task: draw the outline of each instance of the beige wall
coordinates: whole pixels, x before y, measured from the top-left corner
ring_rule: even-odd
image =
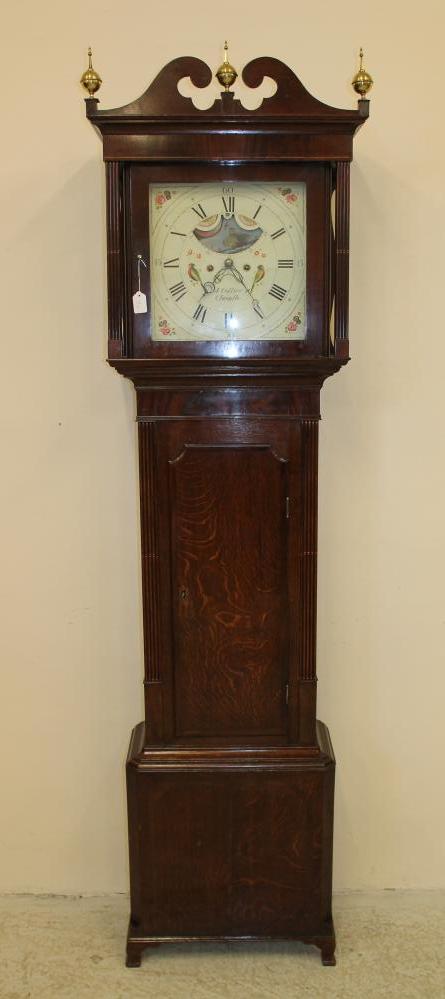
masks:
[[[2,88],[2,309],[1,670],[0,766],[1,770],[0,889],[69,892],[126,890],[127,874],[123,764],[130,728],[142,713],[142,660],[134,405],[132,388],[105,365],[106,312],[103,172],[100,141],[86,120],[78,81],[89,42],[104,80],[102,106],[117,106],[137,96],[167,60],[190,53],[216,65],[225,32],[232,37],[231,57],[238,66],[263,53],[287,61],[316,96],[339,106],[354,106],[349,83],[360,42],[376,80],[369,122],[357,137],[352,177],[351,365],[324,387],[321,435],[319,637],[320,715],[331,727],[338,760],[335,844],[336,888],[445,885],[445,799],[442,776],[445,683],[443,570],[445,487],[443,431],[445,167],[440,81],[444,25],[443,4],[429,0],[420,6],[377,0],[367,8],[350,0],[296,4],[292,0],[256,9],[227,0],[221,8],[172,1],[169,6],[95,1],[8,4],[3,13]]]

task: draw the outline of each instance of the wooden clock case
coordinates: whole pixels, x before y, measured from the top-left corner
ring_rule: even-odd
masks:
[[[317,944],[324,964],[334,964],[335,939],[331,911],[334,774],[335,763],[328,730],[316,717],[317,452],[321,386],[347,362],[349,171],[354,133],[368,116],[369,101],[360,99],[357,110],[337,110],[314,99],[288,67],[273,58],[257,58],[243,70],[244,84],[257,88],[265,76],[275,79],[278,91],[253,112],[225,91],[209,110],[199,110],[176,89],[179,80],[188,76],[197,88],[211,82],[210,68],[195,58],[179,58],[165,67],[141,98],[118,110],[99,110],[97,98],[86,99],[87,116],[102,134],[107,183],[109,363],[136,386],[139,441],[145,664],[145,719],[132,732],[127,764],[131,894],[131,916],[127,944],[127,965],[138,966],[144,948],[177,941],[288,938]],[[307,261],[308,335],[304,341],[154,342],[150,336],[150,314],[133,315],[131,294],[137,289],[137,256],[148,254],[148,184],[237,179],[307,182]],[[150,303],[150,273],[142,270],[143,288]]]

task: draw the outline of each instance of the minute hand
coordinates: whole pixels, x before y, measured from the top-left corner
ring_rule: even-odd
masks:
[[[252,292],[245,283],[243,278],[240,272],[233,266],[224,268],[225,270],[230,272],[235,278],[238,282],[242,284],[243,287],[247,292],[254,302],[255,301]]]
[[[260,318],[264,318],[259,302],[254,297],[252,293],[255,286],[259,281],[261,281],[265,274],[265,270],[263,266],[259,264],[250,290],[245,283],[240,273],[233,266],[230,269],[236,279],[240,282],[251,298],[254,311],[258,314]]]

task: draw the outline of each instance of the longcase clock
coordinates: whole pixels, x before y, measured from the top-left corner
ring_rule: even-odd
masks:
[[[244,68],[243,82],[254,89],[271,76],[277,91],[256,110],[246,110],[229,89],[236,75],[226,60],[218,76],[226,87],[209,110],[200,110],[178,91],[178,82],[188,76],[197,88],[211,84],[209,67],[195,58],[180,58],[167,65],[140,98],[118,110],[99,110],[96,97],[86,98],[87,117],[102,133],[107,182],[109,364],[135,384],[139,443],[145,663],[145,719],[132,732],[127,764],[131,899],[126,964],[139,966],[143,949],[177,941],[288,938],[317,944],[324,964],[334,964],[335,939],[331,911],[334,757],[327,727],[316,719],[317,452],[320,390],[324,381],[347,362],[349,168],[354,134],[369,114],[363,94],[356,110],[338,110],[314,99],[287,66],[273,58],[257,58]]]

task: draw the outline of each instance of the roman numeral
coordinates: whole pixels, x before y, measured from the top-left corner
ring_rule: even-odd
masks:
[[[173,258],[163,263],[164,268],[178,268],[179,266],[179,257],[175,258]]]
[[[285,233],[285,229],[284,228],[280,228],[272,234],[271,235],[271,239],[275,239],[279,237]]]
[[[257,216],[261,210],[262,206],[261,204],[260,204],[257,209],[253,216],[253,219],[256,219]]]
[[[276,284],[273,284],[269,294],[273,297],[281,301],[285,296],[287,290]]]
[[[225,313],[224,320],[224,325],[226,330],[230,328],[231,328],[230,324],[233,317],[233,313]]]
[[[257,302],[253,304],[253,309],[262,320],[264,318],[264,314],[258,302]]]
[[[278,267],[281,268],[292,268],[294,263],[292,259],[281,259],[279,260],[278,261]]]
[[[182,280],[169,288],[172,295],[175,300],[178,301],[186,294],[186,288]]]
[[[201,204],[198,203],[196,207],[193,206],[193,210],[201,219],[205,219],[206,217],[206,213]]]
[[[224,209],[226,214],[234,214],[235,206],[235,195],[228,195],[226,201],[226,197],[222,196],[223,206],[224,204]]]
[[[201,323],[204,323],[207,311],[207,309],[205,308],[200,304],[199,303],[193,315],[193,319],[196,320],[200,319]]]

